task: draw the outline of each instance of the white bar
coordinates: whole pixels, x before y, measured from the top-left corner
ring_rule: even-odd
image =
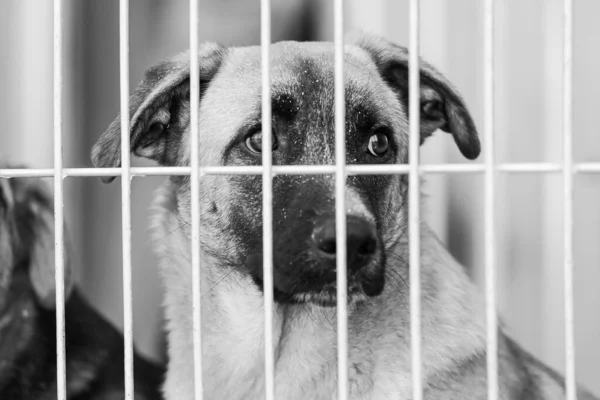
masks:
[[[431,164],[429,165],[419,165],[418,168],[421,173],[468,173],[485,172],[485,164]],[[410,167],[406,170],[410,170]],[[405,166],[408,167],[410,166],[408,165]]]
[[[346,178],[345,113],[344,70],[344,15],[343,0],[335,0],[334,5],[334,48],[335,72],[334,76],[335,90],[335,163],[336,219],[336,249],[337,325],[338,375],[338,400],[348,400],[348,329],[347,290],[346,217],[345,196]]]
[[[200,177],[199,130],[199,100],[200,92],[199,88],[200,78],[198,48],[199,44],[198,31],[198,0],[190,0],[190,102],[191,150],[191,174],[190,178],[191,188],[191,255],[193,307],[193,349],[194,371],[194,382],[195,400],[203,400],[203,374],[202,351],[201,274],[200,255],[200,188],[199,181]]]
[[[346,165],[346,171],[347,175],[374,175],[409,174],[410,166],[406,164],[390,165],[377,165],[363,164],[359,165]],[[548,173],[563,172],[563,164],[551,163],[515,163],[513,164],[496,164],[496,171],[507,173]],[[454,163],[450,164],[420,164],[419,172],[428,174],[481,173],[485,172],[485,164],[465,164]],[[277,165],[272,167],[273,175],[323,175],[336,173],[336,167],[328,165]],[[130,175],[134,177],[161,176],[184,176],[191,175],[191,167],[130,167]],[[262,166],[208,166],[200,168],[200,175],[262,175]],[[121,168],[62,168],[62,177],[88,177],[121,176]],[[54,168],[38,169],[10,168],[8,169],[0,169],[0,178],[35,177],[54,177]],[[600,173],[600,163],[579,163],[573,165],[573,173]]]
[[[66,400],[67,396],[66,381],[66,356],[65,333],[65,315],[64,258],[64,242],[63,177],[61,172],[63,168],[62,111],[62,0],[54,0],[54,19],[53,23],[54,47],[53,85],[54,97],[54,171],[58,171],[54,178],[54,208],[55,260],[56,312],[56,333],[57,365],[56,373],[57,377],[57,400]]]
[[[0,169],[0,178],[8,178],[35,177],[54,177],[54,168],[46,169],[32,169],[19,168],[11,169],[13,168],[6,169]],[[56,170],[61,171],[64,169],[60,168]],[[59,172],[58,176],[63,175]],[[56,121],[55,123],[55,130],[56,128]],[[61,0],[54,0],[59,1]],[[56,95],[55,98],[56,101]]]
[[[514,163],[512,164],[496,164],[496,170],[503,172],[515,172],[519,173],[540,172],[562,172],[563,168],[561,163]]]
[[[271,21],[271,5],[270,0],[261,0],[261,65],[262,87],[262,150],[263,218],[263,280],[265,324],[265,400],[275,400],[275,390],[274,379],[275,369],[273,335],[273,219],[272,201],[273,197],[272,180],[272,157],[271,90],[270,67]]]
[[[579,173],[600,173],[600,163],[581,163],[577,164],[573,164],[574,172]]]
[[[121,185],[122,197],[121,201],[122,215],[122,245],[123,273],[124,347],[125,400],[133,400],[134,396],[133,363],[133,341],[132,290],[131,253],[131,186],[130,163],[129,94],[129,0],[120,0],[119,22],[120,46],[120,90],[121,154]]]
[[[574,335],[574,308],[573,267],[573,185],[572,126],[573,122],[572,107],[572,76],[573,12],[572,0],[565,0],[564,4],[563,27],[564,31],[563,78],[563,166],[564,190],[563,194],[564,208],[564,275],[565,351],[565,387],[567,400],[576,400],[575,350]]]
[[[487,361],[487,400],[498,400],[498,348],[496,290],[495,239],[495,176],[494,131],[494,0],[486,0],[484,6],[484,88],[485,174],[485,202],[484,206],[485,220],[485,256],[487,343],[486,349]]]
[[[421,311],[420,250],[420,189],[419,158],[420,136],[420,63],[419,59],[420,31],[420,0],[410,0],[410,7],[409,86],[409,195],[409,248],[410,294],[411,343],[412,359],[412,400],[422,400],[423,396],[422,379]]]

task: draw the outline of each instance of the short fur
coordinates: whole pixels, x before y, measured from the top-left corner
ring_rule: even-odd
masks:
[[[17,178],[9,180],[0,178],[0,400],[16,400],[57,399],[56,376],[56,330],[54,272],[54,232],[53,203],[51,195],[41,180],[32,178]],[[66,374],[67,398],[74,400],[116,400],[124,398],[123,358],[124,354],[123,335],[91,307],[73,286],[71,276],[71,249],[67,244],[65,272],[66,301],[65,308]],[[164,373],[163,368],[135,354],[135,400],[152,400],[161,398],[159,389]]]
[[[264,399],[264,315],[262,289],[262,202],[260,176],[203,176],[201,180],[202,326],[204,392],[207,399]],[[273,181],[274,205],[274,337],[276,398],[295,400],[335,399],[337,387],[335,298],[335,264],[331,249],[314,238],[330,227],[335,210],[333,176],[276,176]],[[348,247],[350,399],[409,399],[411,395],[411,367],[408,253],[406,225],[408,181],[405,175],[349,176],[346,193],[348,220],[375,232],[369,240],[373,244],[367,252]],[[485,314],[483,296],[427,226],[422,224],[421,245],[423,383],[426,399],[486,399],[486,368]],[[407,50],[374,36],[355,35],[348,38],[345,53],[346,143],[347,164],[392,164],[408,162],[408,55]],[[334,61],[332,44],[283,42],[272,45],[273,164],[334,164]],[[199,122],[202,165],[260,165],[260,153],[252,152],[252,141],[260,131],[260,51],[258,47],[226,48],[207,43],[200,48],[201,101]],[[171,177],[157,193],[153,208],[152,233],[164,280],[169,352],[169,364],[164,393],[167,399],[193,399],[192,324],[192,290],[190,262],[190,204],[189,177]],[[131,151],[165,165],[189,166],[189,64],[183,55],[152,68],[131,98]],[[471,160],[479,155],[480,146],[475,125],[458,91],[430,65],[421,63],[421,143],[439,128],[452,134],[461,153]],[[499,329],[499,387],[502,400],[564,398],[562,379],[528,355]],[[98,167],[118,167],[120,158],[120,123],[117,117],[93,149],[93,162]],[[379,145],[383,134],[390,144],[377,156],[370,149],[374,137]],[[349,242],[362,232],[349,230]],[[593,399],[582,391],[579,399]]]

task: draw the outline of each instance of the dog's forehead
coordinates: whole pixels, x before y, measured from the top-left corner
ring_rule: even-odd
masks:
[[[290,41],[273,44],[271,48],[271,70],[270,74],[274,93],[288,89],[302,89],[298,85],[307,78],[323,83],[321,87],[333,87],[334,70],[335,62],[333,44],[324,42],[309,42],[303,43]],[[247,78],[252,78],[240,83],[260,90],[261,62],[261,55],[260,46],[233,48],[223,67],[223,75]],[[363,50],[355,46],[346,46],[344,58],[345,66],[345,85],[351,89],[356,86],[360,87],[370,80],[375,79],[378,75],[375,65],[367,53]]]
[[[201,103],[201,131],[206,132],[205,145],[216,149],[224,147],[238,130],[251,119],[260,117],[261,95],[261,55],[260,46],[231,48],[217,73],[213,79]],[[271,85],[272,97],[288,96],[297,100],[305,107],[318,107],[320,112],[333,112],[334,102],[334,84],[335,68],[334,45],[330,43],[318,42],[303,43],[297,42],[279,42],[271,46]],[[375,64],[367,53],[357,46],[347,45],[345,49],[344,62],[344,81],[347,107],[371,105],[374,110],[393,115],[389,118],[397,121],[401,119],[401,109],[392,91],[384,82],[379,73]],[[204,160],[209,163],[218,162],[214,160]]]

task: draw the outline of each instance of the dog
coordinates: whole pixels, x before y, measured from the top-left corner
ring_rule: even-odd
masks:
[[[53,198],[41,179],[15,178],[9,180],[0,178],[0,398],[5,400],[57,399],[56,372],[56,343]],[[66,382],[68,400],[111,400],[124,399],[124,351],[122,335],[85,301],[74,286],[71,259],[72,250],[67,241],[65,269]],[[134,359],[135,371],[135,400],[160,400],[160,387],[165,369],[136,354]]]
[[[336,298],[335,183],[332,175],[278,175],[273,178],[274,343],[276,399],[337,399]],[[349,394],[350,399],[408,399],[412,397],[407,218],[407,175],[348,176],[346,186],[348,300]],[[264,399],[264,314],[263,301],[261,176],[205,176],[200,178],[202,324],[203,388],[206,399]],[[486,399],[486,334],[484,297],[424,222],[421,226],[422,348],[424,399]],[[346,163],[351,164],[393,164],[408,163],[408,50],[376,36],[355,32],[345,40]],[[334,165],[334,48],[332,43],[280,42],[271,46],[273,165]],[[200,87],[200,163],[205,166],[234,166],[261,165],[261,63],[259,47],[229,48],[206,42],[199,49]],[[165,288],[169,364],[163,391],[167,399],[193,399],[194,386],[192,348],[192,293],[190,255],[190,177],[172,176],[158,191],[152,207],[151,230]],[[125,150],[167,166],[190,166],[189,54],[181,54],[150,68],[130,99],[130,149]],[[473,120],[459,92],[432,66],[422,61],[420,72],[420,143],[440,129],[451,134],[459,150],[469,160],[480,154],[480,140]],[[521,349],[499,328],[499,391],[501,399],[562,399],[566,395],[562,378]],[[120,119],[118,115],[94,146],[91,159],[96,167],[120,167]],[[581,389],[578,399],[595,399]]]

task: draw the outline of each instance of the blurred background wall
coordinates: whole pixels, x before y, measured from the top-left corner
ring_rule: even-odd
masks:
[[[511,334],[530,351],[562,372],[564,361],[564,336],[562,262],[562,179],[560,174],[499,174],[497,194],[498,289],[500,313]],[[562,4],[561,0],[498,1],[496,23],[496,151],[498,162],[560,162],[562,116]],[[52,2],[39,0],[4,0],[0,21],[0,86],[0,116],[5,126],[0,132],[0,154],[33,167],[52,167]],[[65,79],[64,110],[65,166],[91,166],[88,154],[95,140],[118,113],[118,1],[64,0]],[[120,226],[120,185],[102,185],[97,178],[68,178],[65,184],[65,208],[79,263],[78,278],[85,295],[112,322],[122,327],[122,296]],[[450,78],[464,95],[478,126],[483,128],[483,5],[477,0],[422,0],[422,55]],[[597,372],[600,368],[600,322],[598,286],[600,276],[600,175],[577,175],[575,181],[575,284],[577,371],[579,380],[600,394]],[[483,175],[429,175],[424,186],[426,214],[431,224],[456,257],[467,266],[475,281],[483,285]],[[134,332],[137,348],[157,360],[163,358],[161,290],[146,231],[149,202],[162,178],[136,178],[133,182],[133,222]],[[600,11],[600,3],[593,0],[575,1],[574,97],[575,161],[600,161],[600,138],[595,115],[600,93],[600,56],[589,42],[600,34],[595,17]],[[186,0],[131,0],[130,59],[132,90],[148,66],[188,47],[188,4]],[[214,40],[230,45],[259,44],[260,8],[259,0],[201,0],[200,40]],[[333,39],[332,0],[273,0],[273,39]],[[408,45],[408,0],[347,0],[346,29],[357,28],[379,33],[401,44]],[[448,134],[439,133],[422,148],[424,163],[464,162]],[[134,165],[147,165],[137,159]]]

